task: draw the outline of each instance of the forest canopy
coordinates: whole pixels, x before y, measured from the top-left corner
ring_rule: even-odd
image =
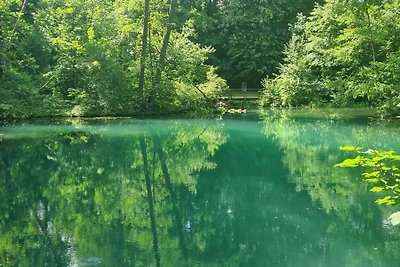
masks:
[[[263,86],[262,106],[268,107],[325,106],[371,106],[379,109],[385,114],[398,114],[400,110],[399,82],[400,78],[400,0],[328,0],[324,1],[308,0],[258,1],[228,0],[153,1],[149,0],[2,0],[0,4],[0,117],[69,116],[122,116],[140,114],[163,114],[197,112],[215,110],[222,93],[229,88],[239,88],[243,82],[253,89]]]
[[[315,105],[352,106],[361,104],[378,108],[386,114],[399,114],[400,108],[400,6],[400,1],[396,0],[379,1],[373,0],[348,0],[344,1],[328,0],[322,5],[317,5],[309,17],[299,15],[297,23],[292,27],[292,37],[285,49],[285,62],[281,65],[279,75],[265,81],[264,85],[265,89],[263,100],[264,105],[287,107],[306,105]]]
[[[225,81],[217,75],[213,67],[205,63],[213,48],[201,45],[192,41],[194,30],[192,15],[188,15],[196,5],[185,6],[174,1],[170,3],[164,1],[150,2],[146,28],[144,25],[145,1],[131,0],[88,0],[84,1],[68,0],[5,0],[0,3],[1,22],[0,43],[1,56],[0,67],[1,71],[0,82],[0,113],[2,117],[13,117],[55,115],[98,115],[127,115],[141,112],[152,113],[186,112],[206,106],[226,87]],[[141,76],[143,81],[142,90],[138,90]]]

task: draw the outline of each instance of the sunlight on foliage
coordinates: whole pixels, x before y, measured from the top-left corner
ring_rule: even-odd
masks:
[[[400,192],[400,174],[399,170],[400,162],[400,156],[393,151],[381,151],[369,149],[363,152],[361,148],[357,148],[352,146],[345,146],[339,148],[344,151],[349,151],[357,153],[355,158],[346,159],[342,162],[334,166],[337,167],[351,168],[360,167],[368,170],[362,174],[363,180],[370,184],[372,187],[369,191],[381,194],[385,194],[383,198],[378,198],[375,202],[380,205],[384,204],[387,205],[396,205],[400,204],[399,194]],[[392,223],[392,225],[397,225],[400,221],[398,212],[388,218]]]

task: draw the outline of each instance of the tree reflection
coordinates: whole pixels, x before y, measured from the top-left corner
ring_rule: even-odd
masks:
[[[386,266],[386,260],[393,258],[392,251],[398,251],[397,245],[393,246],[395,240],[400,241],[400,235],[392,233],[381,224],[387,213],[380,208],[373,204],[373,196],[369,195],[367,187],[358,178],[357,170],[346,170],[332,167],[345,158],[344,153],[338,151],[338,147],[348,144],[356,144],[362,146],[385,148],[398,148],[398,133],[391,128],[375,125],[370,122],[367,116],[352,118],[346,114],[333,112],[324,114],[316,114],[293,111],[278,111],[265,114],[264,119],[264,134],[278,143],[283,153],[282,160],[289,173],[288,178],[291,183],[295,184],[297,192],[307,192],[315,206],[340,218],[327,225],[325,230],[328,243],[327,249],[331,252],[335,251],[344,255],[344,259],[351,259],[351,262],[342,262],[354,266],[361,266],[366,263]],[[340,251],[340,242],[352,244],[352,247],[358,247],[365,254],[359,255],[349,255],[350,251]],[[383,237],[386,241],[382,243],[377,241]],[[332,236],[340,236],[340,239],[332,239]],[[380,225],[379,229],[376,229],[376,225]],[[395,260],[400,258],[396,255]]]
[[[73,266],[92,263],[101,266],[177,266],[186,261],[190,266],[187,254],[188,246],[195,246],[184,226],[191,215],[191,202],[182,202],[189,196],[194,196],[197,191],[197,174],[200,170],[216,168],[211,159],[215,152],[226,140],[219,123],[215,122],[178,120],[169,121],[117,122],[97,126],[93,124],[79,124],[73,127],[60,127],[60,132],[41,130],[40,138],[31,138],[24,136],[17,138],[11,132],[4,135],[0,165],[2,184],[0,191],[1,208],[0,266]]]
[[[369,195],[357,174],[333,166],[348,156],[336,148],[349,143],[359,146],[367,143],[379,148],[395,148],[398,135],[396,128],[370,126],[355,120],[336,120],[336,115],[311,119],[295,117],[291,112],[265,116],[263,124],[250,120],[226,119],[222,121],[190,120],[122,120],[99,122],[81,122],[70,125],[37,126],[30,128],[7,127],[2,129],[0,172],[3,186],[0,190],[0,266],[76,266],[92,264],[98,266],[263,266],[267,264],[273,266],[385,266],[393,260],[399,260],[399,232],[381,226],[385,210],[373,204],[374,195]],[[384,142],[377,137],[384,136]]]
[[[153,249],[154,255],[156,262],[156,266],[160,266],[160,258],[158,246],[158,239],[156,225],[156,220],[154,212],[154,203],[153,198],[154,196],[152,192],[148,163],[147,158],[147,153],[146,144],[143,136],[139,136],[141,150],[143,161],[143,167],[146,185],[147,200],[149,209],[149,214],[151,226],[151,230],[153,239]]]

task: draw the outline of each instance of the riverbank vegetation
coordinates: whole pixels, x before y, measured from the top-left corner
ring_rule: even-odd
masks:
[[[361,105],[376,107],[386,115],[399,114],[400,110],[400,49],[400,1],[396,0],[385,1],[365,0],[356,0],[344,1],[328,0],[322,5],[316,5],[309,18],[299,14],[297,23],[292,26],[292,37],[287,46],[285,52],[286,57],[285,62],[280,68],[280,74],[270,79],[265,80],[264,88],[263,104],[272,106],[287,107],[309,105],[313,106],[328,105],[339,107]]]
[[[160,1],[142,0],[85,0],[3,0],[0,5],[0,117],[69,116],[121,116],[143,114],[163,114],[197,112],[215,110],[221,95],[228,87],[237,88],[245,84],[250,88],[265,87],[260,103],[265,107],[328,106],[366,106],[378,108],[385,115],[398,115],[400,108],[399,84],[400,80],[400,0],[394,0],[305,0],[263,1],[223,0]]]
[[[6,0],[0,4],[2,30],[1,31],[1,55],[0,112],[2,117],[72,115],[76,116],[125,115],[140,113],[174,113],[187,112],[200,109],[214,103],[215,99],[226,86],[225,81],[216,74],[214,68],[205,62],[214,48],[199,45],[191,40],[194,33],[192,9],[197,10],[196,3],[178,4],[176,0],[169,3],[164,1],[152,2],[147,1],[127,0],[112,1],[100,0],[77,1],[73,0],[26,0],[22,1]]]
[[[227,81],[232,87],[244,81],[255,87],[267,75],[273,73],[281,60],[284,44],[291,38],[287,23],[295,21],[297,12],[310,12],[314,2],[309,0],[298,1],[260,2],[253,4],[238,0],[220,1],[179,1],[123,0],[114,1],[102,0],[77,1],[73,0],[5,0],[0,3],[1,30],[0,35],[0,117],[63,116],[118,116],[140,114],[183,113],[217,108],[217,100],[222,91],[227,88]]]

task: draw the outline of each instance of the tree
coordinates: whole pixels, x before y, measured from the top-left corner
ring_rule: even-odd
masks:
[[[302,17],[293,29],[293,35],[286,50],[286,61],[281,67],[280,76],[265,81],[265,92],[263,101],[266,105],[289,106],[328,104],[338,106],[352,105],[361,103],[379,108],[387,113],[397,113],[398,93],[395,87],[400,77],[391,71],[398,69],[399,27],[397,26],[398,17],[393,11],[399,8],[400,2],[396,0],[390,1],[337,1],[331,0],[322,5],[317,6],[308,18]]]
[[[140,99],[143,99],[144,81],[145,75],[145,71],[147,44],[148,35],[149,23],[149,16],[150,0],[145,0],[144,17],[143,26],[142,45],[141,49],[140,68],[139,80],[138,95]]]
[[[26,2],[21,6],[12,0],[7,0],[0,4],[2,26],[0,47],[2,51],[1,66],[2,72],[0,98],[0,116],[5,117],[38,116],[73,116],[128,115],[140,113],[177,113],[215,110],[218,96],[226,86],[224,81],[216,75],[212,67],[206,64],[207,56],[213,50],[209,47],[204,47],[191,40],[194,33],[189,10],[181,9],[178,18],[176,10],[180,8],[176,1],[172,1],[170,5],[164,2],[152,2],[150,14],[150,1],[120,0],[116,1],[100,0],[77,1],[67,0],[45,0]]]
[[[40,35],[36,35],[32,26],[29,22],[28,5],[31,2],[25,1],[15,1],[7,0],[0,3],[0,17],[1,21],[0,38],[0,117],[22,117],[31,115],[37,113],[41,113],[40,105],[41,95],[33,78],[38,68],[38,53],[35,54],[32,48],[39,48],[36,44],[40,39]]]
[[[216,47],[216,52],[211,62],[218,67],[218,72],[229,81],[230,86],[239,87],[242,82],[247,82],[249,86],[259,87],[261,81],[264,77],[269,76],[276,72],[278,65],[282,62],[284,45],[290,38],[289,24],[295,21],[297,13],[302,12],[308,14],[316,1],[305,0],[299,1],[288,0],[282,1],[255,1],[231,0],[227,1],[208,1],[207,5],[208,19],[203,19],[198,25],[199,36],[198,40],[203,43]]]

